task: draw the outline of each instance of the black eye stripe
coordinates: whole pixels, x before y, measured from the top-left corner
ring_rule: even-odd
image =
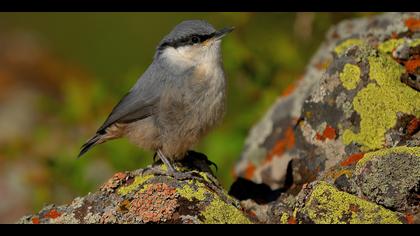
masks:
[[[211,38],[215,35],[213,32],[212,34],[202,35],[198,35],[196,34],[181,38],[176,40],[170,41],[164,43],[159,46],[159,49],[163,49],[167,47],[173,47],[175,48],[188,45],[192,45],[198,42],[193,42],[193,38],[196,37],[199,39],[199,42],[203,42]]]

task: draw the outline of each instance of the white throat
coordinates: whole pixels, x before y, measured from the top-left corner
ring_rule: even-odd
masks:
[[[206,45],[192,45],[177,47],[178,48],[171,47],[165,48],[160,56],[163,61],[164,59],[166,63],[173,68],[181,72],[182,71],[187,70],[193,67],[199,66],[203,66],[203,65],[207,67],[218,66],[217,63],[219,63],[221,55],[220,54],[220,40],[216,41],[210,42]]]

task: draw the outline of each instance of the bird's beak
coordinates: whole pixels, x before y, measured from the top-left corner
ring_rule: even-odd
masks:
[[[215,32],[214,36],[214,40],[219,40],[234,30],[234,27],[227,27],[225,28],[224,28],[220,30]]]

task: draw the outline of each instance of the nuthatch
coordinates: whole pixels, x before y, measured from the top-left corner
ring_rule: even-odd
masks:
[[[213,127],[222,119],[225,110],[226,84],[221,55],[221,39],[234,28],[225,28],[217,31],[214,27],[204,20],[189,20],[179,24],[159,43],[152,63],[131,89],[114,108],[104,123],[97,131],[95,135],[82,146],[79,157],[94,146],[116,138],[126,137],[133,143],[142,148],[155,151],[157,155],[168,168],[169,173],[177,173],[171,162],[182,160],[189,149],[193,146]]]

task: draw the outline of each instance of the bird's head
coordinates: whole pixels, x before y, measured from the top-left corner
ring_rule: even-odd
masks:
[[[210,63],[218,61],[221,59],[220,46],[221,39],[227,34],[233,30],[233,27],[217,30],[209,23],[203,20],[190,20],[188,21],[184,21],[176,26],[169,34],[165,36],[158,46],[156,58],[167,61],[174,66],[186,67],[185,68],[202,63]]]

